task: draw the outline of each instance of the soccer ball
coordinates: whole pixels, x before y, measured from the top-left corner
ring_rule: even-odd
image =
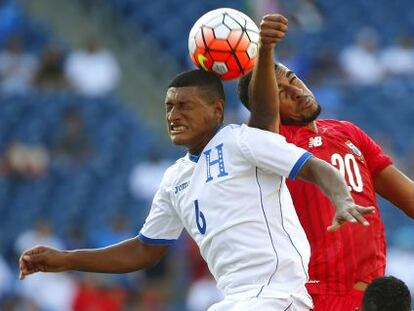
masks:
[[[221,8],[208,12],[196,21],[189,34],[188,44],[190,56],[194,64],[198,67],[214,73],[224,80],[236,79],[248,73],[254,66],[258,51],[259,34],[259,30],[255,23],[245,14],[236,10],[228,8]]]

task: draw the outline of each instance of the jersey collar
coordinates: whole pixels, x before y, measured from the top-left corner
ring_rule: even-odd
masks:
[[[189,153],[188,152],[188,156],[189,160],[195,163],[197,163],[200,157],[200,155],[196,155]]]
[[[200,152],[200,155],[195,155],[188,152],[188,156],[189,160],[195,163],[197,163],[199,159],[201,154]],[[224,126],[222,123],[221,125],[217,130],[213,137],[224,128]]]

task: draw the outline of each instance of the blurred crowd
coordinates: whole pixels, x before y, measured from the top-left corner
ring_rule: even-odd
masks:
[[[16,0],[1,0],[0,5],[0,91],[9,94],[21,94],[34,89],[43,90],[56,90],[69,89],[79,94],[90,97],[105,96],[115,92],[120,83],[121,75],[117,59],[111,52],[102,47],[97,39],[92,37],[88,38],[79,49],[62,49],[63,44],[51,43],[50,36],[41,32],[42,26],[30,20]]]
[[[23,10],[16,1],[6,0],[0,2],[0,91],[2,95],[15,96],[27,94],[31,92],[45,92],[66,91],[71,92],[87,98],[92,98],[109,96],[115,93],[120,84],[121,74],[117,59],[111,52],[101,46],[98,40],[92,37],[88,38],[79,49],[64,49],[56,43],[47,43],[36,49],[29,49],[32,38],[27,38],[27,31],[22,25],[25,18]],[[75,165],[80,162],[90,154],[87,135],[82,119],[78,111],[71,109],[66,112],[59,139],[56,144],[49,149],[41,145],[28,145],[16,139],[9,142],[6,148],[0,156],[0,174],[9,176],[28,177],[42,176],[52,161]],[[25,27],[35,27],[36,25],[26,25]]]
[[[82,167],[82,163],[89,159],[93,154],[92,148],[84,122],[78,110],[73,107],[68,107],[65,113],[61,127],[53,145],[49,146],[45,146],[41,144],[37,144],[21,142],[16,139],[10,142],[0,157],[0,175],[16,179],[30,179],[39,178],[46,174],[50,165],[60,166],[60,168],[73,170]]]
[[[333,81],[342,84],[372,85],[394,78],[414,78],[414,42],[409,29],[406,25],[401,25],[400,33],[393,36],[393,40],[384,40],[384,33],[381,29],[368,26],[372,20],[366,22],[366,26],[360,26],[362,21],[351,21],[342,29],[344,33],[335,28],[328,30],[336,34],[337,43],[325,42],[311,51],[306,51],[300,40],[302,34],[310,36],[324,32],[333,24],[332,16],[341,15],[340,11],[331,13],[326,11],[326,5],[325,1],[307,0],[293,0],[288,2],[275,0],[261,0],[250,3],[251,9],[256,14],[256,20],[260,20],[261,16],[270,12],[281,12],[289,18],[289,34],[280,45],[278,58],[290,68],[312,85],[316,85]],[[353,42],[347,42],[342,46],[343,37],[348,35],[350,28],[354,34]],[[355,12],[363,8],[349,8]],[[345,12],[343,17],[346,21],[347,16]],[[395,20],[389,22],[394,26]],[[366,7],[372,4],[368,1]],[[343,50],[338,51],[338,46]],[[384,10],[378,7],[379,11]]]
[[[369,28],[363,28],[358,31],[354,41],[347,46],[338,54],[334,54],[335,52],[322,48],[314,53],[311,58],[301,55],[300,51],[296,50],[294,45],[290,44],[281,44],[278,57],[280,61],[284,63],[313,85],[317,85],[329,82],[331,83],[356,85],[365,86],[379,84],[385,81],[395,79],[409,79],[414,77],[414,43],[412,37],[407,33],[401,33],[395,40],[394,44],[386,46],[380,45],[380,38],[375,29]]]
[[[57,46],[52,45],[44,47],[39,56],[26,50],[22,39],[17,36],[8,39],[4,47],[0,53],[0,85],[1,91],[7,94],[23,94],[34,89],[43,91],[58,90],[69,90],[86,97],[101,97],[110,95],[115,92],[120,82],[121,74],[117,60],[111,52],[101,47],[98,41],[94,38],[88,39],[80,49],[75,50],[65,53]]]

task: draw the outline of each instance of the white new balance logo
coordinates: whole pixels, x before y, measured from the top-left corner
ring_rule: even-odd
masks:
[[[309,142],[308,147],[310,148],[314,147],[318,147],[322,146],[322,137],[318,136],[314,137],[313,137],[309,139]]]

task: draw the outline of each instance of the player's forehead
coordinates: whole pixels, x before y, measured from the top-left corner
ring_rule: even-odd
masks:
[[[166,94],[165,103],[182,102],[192,101],[196,100],[199,96],[198,91],[198,87],[196,86],[186,86],[182,87],[169,87]]]
[[[295,72],[282,64],[278,63],[275,68],[276,76],[277,80],[279,83],[292,85],[301,89],[310,94],[312,94],[311,90],[310,90],[304,82],[297,76]]]
[[[278,79],[283,81],[286,80],[288,80],[287,81],[293,77],[296,77],[296,74],[290,69],[282,64],[278,63],[275,67],[275,72]]]

